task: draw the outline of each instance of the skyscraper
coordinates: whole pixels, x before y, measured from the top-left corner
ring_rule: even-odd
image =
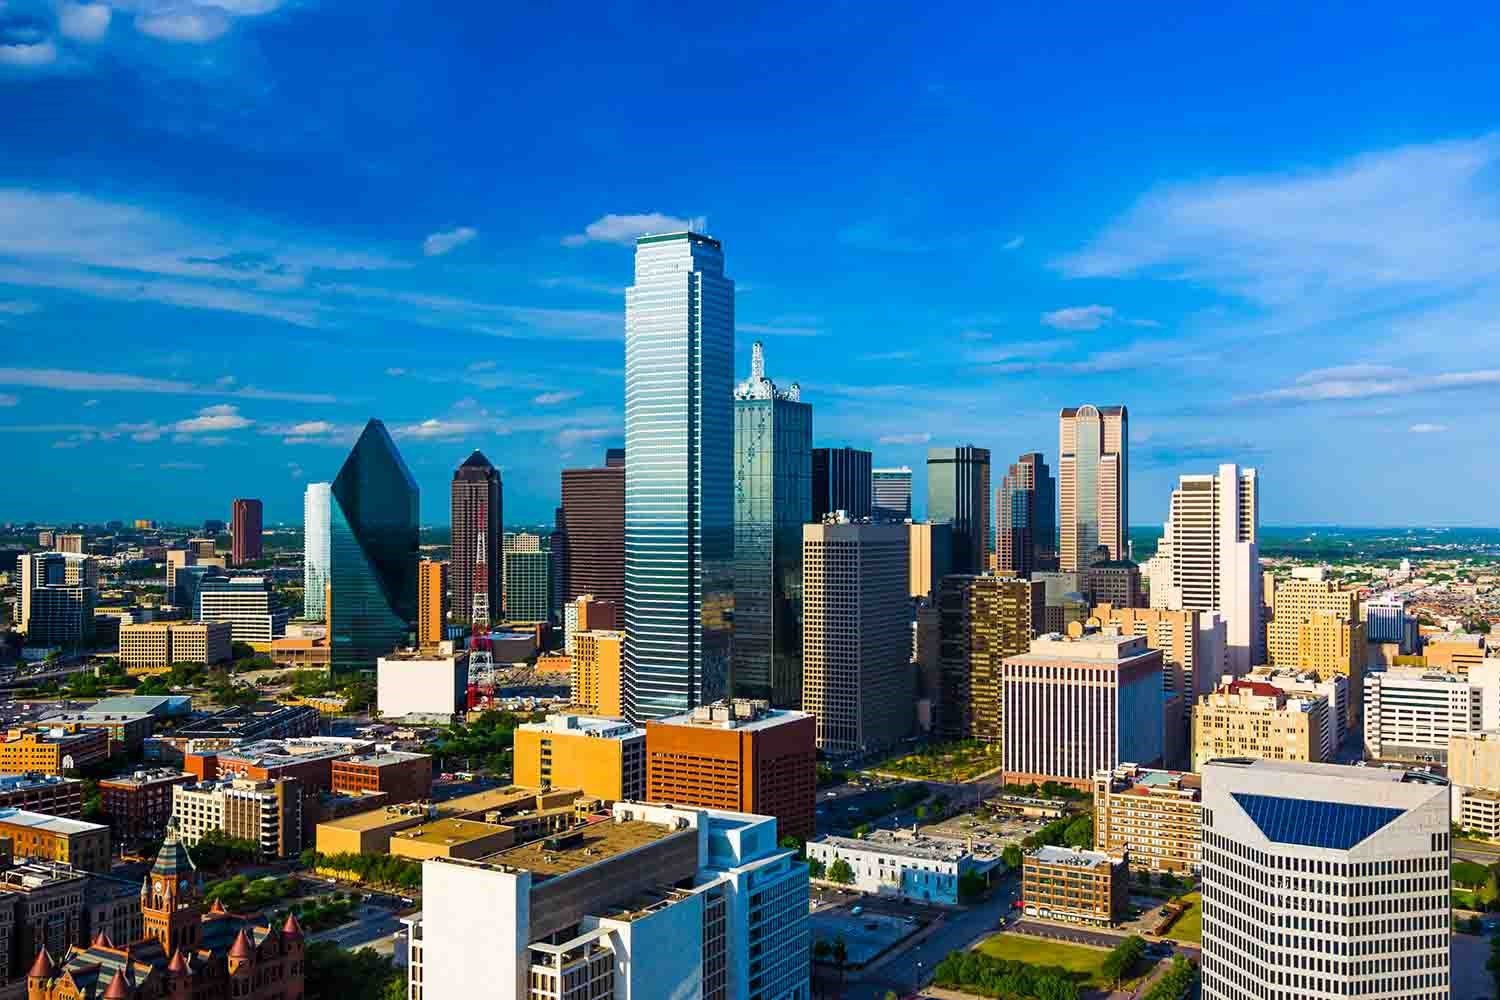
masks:
[[[234,565],[239,566],[262,558],[263,505],[261,499],[237,498],[232,501],[231,520],[232,543],[231,560]]]
[[[538,622],[550,620],[552,591],[550,578],[551,562],[551,551],[543,546],[541,535],[522,533],[506,533],[503,540],[503,558],[504,617],[510,622]]]
[[[564,469],[561,474],[564,601],[570,601],[585,593],[623,606],[624,587],[625,459],[623,449],[610,449],[603,467]]]
[[[996,495],[996,536],[997,569],[1025,577],[1038,570],[1046,571],[1056,569],[1056,484],[1041,453],[1023,454],[1008,470]]]
[[[731,684],[732,696],[767,700],[780,709],[800,706],[801,680],[801,570],[802,526],[812,518],[812,406],[801,401],[797,383],[782,391],[765,374],[762,344],[753,344],[751,376],[735,390],[735,630]]]
[[[626,291],[626,463],[624,692],[626,716],[634,722],[680,713],[719,696],[727,681],[733,601],[733,415],[734,285],[724,274],[721,243],[694,232],[639,237],[635,257],[635,283]]]
[[[479,533],[484,532],[488,616],[492,621],[499,616],[503,607],[501,541],[503,526],[503,495],[501,473],[476,449],[454,472],[451,484],[451,540],[450,563],[451,608],[456,621],[467,623],[472,622],[476,566],[479,553]]]
[[[418,603],[417,642],[419,647],[432,647],[446,638],[448,603],[447,597],[450,567],[448,562],[428,559],[423,559],[418,566]]]
[[[1207,1000],[1242,1000],[1376,995],[1393,1000],[1429,1000],[1459,995],[1450,983],[1451,899],[1450,789],[1445,781],[1418,771],[1228,758],[1202,767],[1202,996]]]
[[[1165,594],[1151,594],[1153,607],[1219,612],[1227,624],[1228,669],[1237,676],[1265,661],[1264,630],[1261,618],[1261,573],[1258,560],[1258,479],[1255,470],[1224,464],[1215,474],[1182,476],[1171,497],[1169,516],[1158,553],[1171,563],[1171,585]]]
[[[838,448],[818,448],[812,450],[812,519],[820,522],[827,514],[844,510],[852,520],[870,518],[872,497],[872,453],[848,447]]]
[[[934,524],[947,522],[952,525],[953,573],[980,573],[987,569],[987,555],[993,548],[990,519],[990,454],[988,449],[968,445],[949,448],[930,448],[928,452],[928,520]]]
[[[890,746],[907,736],[915,720],[910,664],[911,646],[906,525],[837,523],[808,524],[803,527],[803,655],[804,659],[803,708],[815,716],[818,747],[833,754],[861,753]]]
[[[330,511],[330,599],[329,620],[331,670],[334,676],[374,668],[379,657],[408,642],[417,612],[417,566],[419,546],[419,490],[382,421],[370,419],[332,484]]]
[[[872,469],[872,501],[871,516],[873,520],[899,522],[912,518],[912,471],[908,466]]]
[[[324,482],[309,483],[304,494],[304,617],[318,621],[326,621],[328,612],[328,588],[330,580],[330,518],[331,484]]]
[[[934,725],[943,739],[953,740],[974,738],[998,744],[1002,738],[1003,713],[1001,678],[1004,658],[1028,653],[1032,638],[1043,628],[1045,601],[1043,582],[986,575],[951,575],[942,578],[938,599],[940,630],[939,702]]]
[[[1096,548],[1105,546],[1111,559],[1128,558],[1128,414],[1125,406],[1086,406],[1062,409],[1059,420],[1058,520],[1060,569],[1071,572],[1087,568]]]

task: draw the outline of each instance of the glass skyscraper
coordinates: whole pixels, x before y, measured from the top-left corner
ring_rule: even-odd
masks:
[[[626,307],[625,640],[622,670],[624,711],[632,721],[664,717],[721,697],[727,683],[733,609],[733,411],[734,285],[724,275],[721,243],[694,232],[640,237],[637,241],[634,284],[626,291]]]
[[[409,642],[417,611],[417,588],[419,489],[381,421],[370,419],[332,484],[330,510],[330,626],[331,664],[334,675],[375,668],[377,658]]]
[[[872,456],[870,452],[849,447],[813,449],[812,457],[813,521],[821,522],[828,514],[843,510],[852,521],[870,518],[873,492],[872,479]]]
[[[753,344],[751,377],[736,387],[734,409],[735,478],[734,567],[735,624],[730,692],[735,696],[768,699],[775,707],[799,708],[801,700],[801,566],[802,528],[812,516],[812,406],[800,401],[800,388],[795,382],[784,392],[765,376],[762,344]]]
[[[311,620],[327,621],[327,589],[329,581],[330,549],[330,517],[331,483],[320,482],[307,484],[304,497],[304,617]]]
[[[954,448],[930,448],[928,454],[928,520],[933,523],[948,523],[952,525],[953,573],[981,573],[987,570],[987,555],[992,549],[990,507],[990,454],[988,449],[968,445]]]
[[[878,522],[901,522],[912,518],[912,470],[907,466],[888,468],[877,468],[872,470],[872,501],[871,518]]]

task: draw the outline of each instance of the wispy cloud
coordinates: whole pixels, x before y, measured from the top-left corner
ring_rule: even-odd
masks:
[[[1410,433],[1424,434],[1439,433],[1445,432],[1449,429],[1446,425],[1435,423],[1416,423],[1411,425],[1408,429]]]
[[[450,230],[435,232],[425,238],[422,245],[423,254],[430,257],[443,255],[475,239],[478,235],[477,228],[462,226]]]
[[[535,279],[533,283],[539,287],[551,289],[559,288],[600,294],[621,295],[625,292],[623,286],[585,277],[571,276],[552,276]]]
[[[871,353],[858,356],[857,360],[865,362],[884,362],[906,360],[916,357],[916,352],[908,350],[891,351]]]
[[[0,393],[0,407],[14,407],[18,405],[19,401],[18,397],[12,394]]]
[[[65,369],[0,368],[0,385],[24,386],[65,391],[98,392],[128,392],[249,398],[278,401],[313,403],[331,403],[339,401],[337,397],[324,393],[287,392],[256,387],[232,388],[124,373],[105,373]]]
[[[579,396],[581,392],[568,390],[543,392],[532,399],[533,404],[541,406],[553,406],[573,400]]]
[[[419,422],[395,426],[391,432],[397,438],[449,440],[484,432],[492,432],[493,428],[481,424],[475,421],[459,421],[434,418],[430,418]]]
[[[1024,236],[1018,235],[1006,241],[1001,248],[1008,251],[1013,251],[1021,248],[1025,244]]]
[[[26,300],[13,300],[11,301],[0,301],[0,314],[18,316],[31,314],[40,310],[40,305],[34,302]]]
[[[1241,464],[1265,453],[1265,447],[1250,440],[1229,438],[1191,438],[1172,441],[1151,440],[1142,446],[1134,448],[1132,458],[1143,467],[1166,468],[1194,465],[1205,467],[1226,462]]]
[[[619,431],[612,427],[595,427],[591,428],[565,428],[557,432],[555,436],[555,441],[558,446],[565,449],[581,444],[610,438],[618,435]]]
[[[1237,398],[1236,402],[1305,403],[1404,396],[1500,385],[1500,369],[1484,369],[1426,374],[1418,372],[1386,369],[1373,366],[1351,366],[1310,372],[1298,378],[1294,384]]]
[[[51,65],[57,61],[58,49],[55,43],[49,39],[31,43],[20,43],[0,44],[0,66],[8,66],[23,69],[32,69]]]
[[[759,336],[802,337],[819,337],[824,332],[811,317],[785,317],[765,323],[750,323],[736,322],[737,332]]]
[[[924,432],[911,432],[909,433],[887,434],[879,437],[877,442],[883,445],[902,446],[912,446],[926,444],[931,441],[931,434]]]
[[[112,13],[110,6],[106,3],[83,3],[63,2],[57,7],[58,29],[62,35],[75,41],[90,43],[98,42],[105,36],[111,23]]]
[[[564,246],[576,247],[598,242],[629,245],[639,237],[645,235],[686,231],[704,232],[707,226],[706,217],[679,217],[653,212],[637,214],[607,214],[588,224],[582,232],[565,236],[561,241]]]
[[[1091,331],[1099,328],[1112,320],[1117,312],[1112,306],[1096,305],[1064,308],[1041,314],[1041,324],[1055,329],[1071,331]]]
[[[218,432],[246,428],[254,422],[240,414],[236,406],[229,404],[218,404],[201,409],[197,416],[176,422],[172,426],[172,430],[178,434],[185,435],[207,432]]]

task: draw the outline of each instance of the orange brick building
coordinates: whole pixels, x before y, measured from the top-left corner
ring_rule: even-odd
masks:
[[[65,769],[75,769],[108,759],[110,749],[110,733],[102,728],[77,729],[71,732],[44,726],[36,729],[10,729],[0,743],[0,772],[11,774],[35,772],[60,776]]]
[[[770,708],[766,702],[739,699],[702,706],[684,714],[646,723],[646,801],[729,810],[776,816],[780,833],[808,840],[815,832],[816,786],[815,720],[809,713]]]
[[[423,754],[393,752],[356,756],[332,761],[332,792],[354,795],[371,792],[383,792],[387,794],[386,802],[393,804],[428,799],[431,793],[432,779],[431,757]]]

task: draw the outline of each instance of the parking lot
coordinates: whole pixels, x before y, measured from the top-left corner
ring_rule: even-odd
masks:
[[[1050,820],[1039,818],[992,816],[987,809],[980,812],[958,814],[932,826],[922,828],[923,832],[931,835],[953,839],[966,840],[973,838],[977,846],[984,845],[1000,851],[1007,844],[1016,843],[1040,830]]]

